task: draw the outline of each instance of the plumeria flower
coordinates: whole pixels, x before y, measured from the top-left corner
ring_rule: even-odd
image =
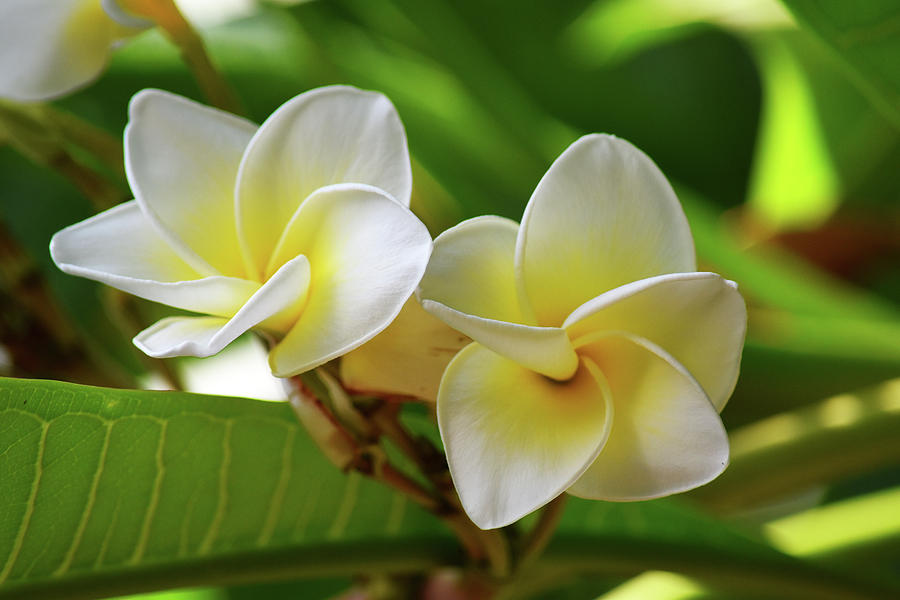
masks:
[[[20,101],[38,101],[59,97],[92,82],[105,68],[113,49],[151,24],[126,14],[114,0],[3,0],[0,4],[0,97]]]
[[[277,376],[290,376],[313,368],[355,348],[376,335],[396,317],[422,277],[431,249],[431,238],[423,224],[408,209],[412,178],[405,134],[394,107],[383,95],[336,85],[307,92],[285,103],[261,126],[165,92],[145,89],[133,98],[125,138],[126,171],[135,199],[58,232],[51,242],[51,257],[64,272],[93,279],[146,299],[205,315],[164,318],[136,336],[134,343],[150,357],[211,356],[252,327],[268,333],[277,341],[269,356],[270,367]]]
[[[453,478],[465,510],[480,528],[497,528],[513,522],[566,491],[580,497],[618,501],[651,499],[691,489],[715,478],[728,464],[728,441],[719,415],[736,382],[746,323],[746,308],[735,284],[712,273],[696,272],[695,253],[686,218],[669,183],[650,159],[628,142],[606,135],[589,135],[572,144],[551,166],[528,203],[521,224],[491,215],[468,220],[440,235],[418,293],[424,308],[474,340],[451,360],[441,382],[437,403],[438,421]]]

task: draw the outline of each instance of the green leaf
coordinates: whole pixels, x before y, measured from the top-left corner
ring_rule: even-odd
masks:
[[[710,508],[723,512],[735,512],[806,490],[816,485],[830,484],[853,475],[900,464],[900,438],[896,435],[900,427],[900,380],[893,380],[874,388],[830,398],[814,406],[779,414],[731,432],[732,461],[726,472],[712,483],[691,492],[692,496]]]
[[[763,531],[766,537],[782,550],[792,555],[812,558],[817,563],[867,573],[876,578],[897,581],[895,559],[900,541],[900,513],[896,509],[900,496],[900,488],[893,488],[788,516],[766,524]],[[638,576],[602,598],[602,600],[639,600],[647,597],[656,600],[736,600],[732,594],[713,594],[692,580],[668,572],[652,572]]]
[[[896,559],[900,545],[900,511],[896,510],[900,502],[900,486],[853,498],[785,517],[769,523],[765,527],[766,536],[781,548],[793,555],[809,557],[824,564],[844,565],[852,564],[853,568],[871,570],[878,566],[897,580]]]
[[[0,550],[0,598],[84,597],[182,586],[385,570],[419,570],[456,559],[457,549],[442,523],[389,489],[356,475],[346,476],[321,457],[286,404],[186,394],[100,389],[58,382],[0,379]]]
[[[863,3],[847,2],[843,0],[782,0],[801,24],[814,32],[855,70],[862,89],[894,124],[900,128],[900,72],[897,68],[897,60],[900,54],[900,5],[893,0],[869,0]]]
[[[667,499],[636,503],[609,503],[571,498],[557,534],[533,569],[518,584],[524,589],[546,586],[547,580],[564,580],[569,577],[590,575],[617,578],[630,577],[647,570],[661,570],[684,574],[716,589],[729,590],[728,598],[746,594],[752,597],[822,600],[881,598],[892,597],[898,590],[895,584],[872,582],[835,568],[824,569],[781,553],[766,544],[692,509],[679,500]]]
[[[0,598],[84,598],[182,586],[221,585],[302,577],[321,577],[380,572],[419,572],[460,561],[458,548],[444,525],[388,489],[354,475],[345,476],[323,459],[285,404],[168,392],[109,390],[56,382],[2,379],[0,383],[0,480],[5,485],[0,504]],[[757,578],[764,585],[786,585],[804,598],[827,582],[831,598],[874,597],[867,586],[839,574],[825,575],[678,503],[669,501],[620,504],[572,500],[557,537],[534,573],[551,578],[579,571],[621,578],[649,568],[666,568],[704,578],[727,588]]]

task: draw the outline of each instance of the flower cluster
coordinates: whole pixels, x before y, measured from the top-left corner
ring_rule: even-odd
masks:
[[[566,492],[580,496],[621,501],[655,498],[700,486],[718,475],[728,462],[728,442],[719,415],[736,382],[747,314],[735,284],[712,273],[697,272],[689,224],[668,182],[649,158],[631,144],[611,136],[589,135],[575,142],[552,165],[530,199],[521,223],[490,215],[469,219],[434,239],[408,208],[412,182],[404,131],[394,107],[383,95],[336,85],[311,91],[288,101],[260,126],[164,92],[147,89],[134,97],[125,136],[126,171],[135,199],[57,233],[50,246],[53,259],[64,271],[105,283],[141,297],[204,315],[167,317],[139,334],[134,343],[150,356],[210,356],[251,328],[271,339],[270,366],[277,376],[292,376],[342,356],[341,375],[345,388],[434,399],[451,473],[466,512],[481,528],[501,528]]]

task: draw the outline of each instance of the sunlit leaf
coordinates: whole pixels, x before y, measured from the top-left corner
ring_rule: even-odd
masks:
[[[87,590],[96,595],[192,585],[358,571],[423,569],[454,558],[454,544],[441,523],[392,491],[357,475],[345,476],[324,459],[300,427],[287,404],[186,394],[113,390],[25,380],[0,380],[0,541],[0,598],[20,596],[34,597]]]
[[[639,503],[613,503],[593,502],[571,498],[556,536],[532,574],[536,586],[548,574],[601,574],[613,577],[632,576],[647,570],[664,570],[689,576],[716,589],[729,591],[724,596],[729,598],[754,597],[803,599],[878,598],[895,593],[896,583],[874,584],[837,569],[824,569],[788,556],[674,500],[661,500]],[[742,566],[737,571],[725,565],[739,554]]]
[[[849,3],[842,0],[782,0],[801,24],[812,30],[858,73],[859,84],[886,116],[892,119],[895,125],[900,127],[900,71],[896,68],[897,58],[900,53],[900,38],[897,34],[900,26],[900,6],[892,0],[870,0],[864,3]]]
[[[900,464],[900,439],[896,434],[900,427],[900,380],[896,380],[852,394],[844,394],[826,399],[815,405],[794,411],[781,413],[731,432],[732,462],[724,474],[714,482],[690,493],[693,497],[715,511],[726,513],[750,508],[804,491],[816,485],[830,484],[853,475]]]
[[[821,224],[837,206],[839,193],[837,176],[826,146],[809,82],[799,62],[784,41],[772,37],[756,44],[764,85],[764,103],[749,202],[756,215],[770,228],[783,229],[811,227]]]

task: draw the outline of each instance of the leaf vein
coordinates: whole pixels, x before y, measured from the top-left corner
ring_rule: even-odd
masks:
[[[100,480],[106,463],[108,449],[110,441],[112,428],[111,423],[104,423],[105,433],[97,468],[94,474],[85,508],[76,530],[73,541],[62,562],[53,574],[53,576],[59,576],[68,571],[81,542],[95,503]]]
[[[0,573],[0,584],[8,578],[18,558],[24,543],[26,533],[30,525],[35,508],[35,501],[43,473],[43,459],[49,427],[49,423],[42,423],[41,434],[38,444],[38,453],[35,462],[35,477],[30,490],[25,511],[12,549],[3,569]]]
[[[296,432],[295,428],[289,428],[286,437],[281,457],[281,471],[274,491],[265,522],[257,542],[258,546],[264,546],[270,541],[283,507],[284,500],[292,470],[293,448]]]
[[[346,483],[343,497],[332,524],[327,533],[327,538],[332,540],[339,539],[345,530],[357,500],[360,481],[360,476],[358,472],[352,471],[346,479]]]
[[[219,485],[216,511],[199,550],[201,556],[208,554],[219,532],[220,527],[226,513],[228,501],[228,493],[227,489],[228,479],[228,471],[230,467],[231,459],[231,435],[233,427],[233,421],[229,420],[225,422],[225,427],[223,439],[223,454],[219,472]]]
[[[129,561],[131,564],[135,564],[143,558],[149,538],[150,530],[160,498],[163,478],[165,474],[165,467],[163,455],[167,430],[167,421],[160,422],[160,434],[155,457],[156,463],[156,474],[153,485],[150,498],[141,530],[135,549]]]

